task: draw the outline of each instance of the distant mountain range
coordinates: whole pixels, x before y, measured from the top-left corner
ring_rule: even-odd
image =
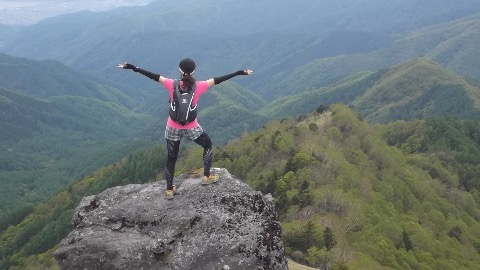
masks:
[[[347,142],[341,140],[352,130],[368,122],[384,125],[389,143],[408,153],[437,149],[444,154],[441,161],[415,156],[401,157],[419,168],[418,175],[425,173],[449,186],[475,190],[477,186],[478,166],[467,162],[478,160],[477,124],[480,106],[480,7],[477,0],[417,2],[412,0],[392,2],[364,0],[318,1],[313,0],[240,2],[231,0],[181,1],[157,0],[144,7],[124,7],[100,13],[86,11],[54,17],[29,26],[0,25],[0,170],[0,221],[0,232],[32,212],[38,217],[46,206],[35,208],[36,204],[65,189],[76,197],[93,194],[110,185],[147,181],[160,175],[164,161],[163,134],[168,107],[167,93],[162,86],[134,72],[118,69],[116,64],[127,61],[170,78],[178,78],[177,63],[182,57],[193,57],[197,63],[196,79],[201,80],[243,69],[254,69],[254,75],[238,77],[208,90],[200,102],[200,122],[218,148],[232,141],[242,143],[252,156],[259,157],[267,153],[250,147],[248,140],[275,149],[273,159],[288,167],[309,163],[309,156],[301,155],[283,159],[283,155],[296,153],[287,147],[296,135],[301,140],[303,132],[316,132],[319,123],[314,121],[294,128],[280,125],[276,132],[248,136],[252,131],[259,130],[272,120],[300,121],[315,111],[321,112],[333,104],[343,103],[353,111],[333,105],[337,124],[317,137],[330,156],[318,155],[318,169],[335,165],[330,158],[345,154],[344,167],[332,168],[326,181],[334,181],[336,169],[345,170],[341,185],[350,185],[349,168],[361,159],[369,159],[362,166],[378,167],[371,175],[375,181],[387,174],[405,178],[403,169],[379,172],[394,166],[397,150],[389,150],[389,155],[376,152],[372,137],[366,136]],[[43,233],[38,233],[39,224],[11,229],[20,232],[10,246],[0,245],[0,256],[14,250],[21,251],[21,256],[45,252],[45,246],[52,247],[68,222],[71,209],[78,198],[71,199],[63,191],[50,199],[63,205],[51,217],[55,224],[47,226]],[[239,157],[222,149],[219,156],[230,170],[244,173],[248,182],[256,173],[242,169],[257,163],[251,156]],[[448,162],[449,155],[462,157],[455,164],[459,171],[451,172],[442,166]],[[272,184],[268,177],[278,179],[266,173],[258,189],[267,190]],[[441,232],[461,240],[456,229],[446,225]],[[473,216],[478,202],[473,199],[463,201]],[[346,145],[341,155],[333,151],[344,142],[354,145],[353,152]],[[42,246],[23,246],[33,234]],[[468,249],[472,259],[480,243],[469,242]],[[115,165],[101,169],[79,182],[74,182],[95,170],[119,160]],[[0,258],[3,264],[11,265],[10,257]],[[181,160],[178,168],[186,168],[189,161]],[[449,194],[449,200],[455,200],[457,194]],[[376,188],[385,188],[380,179]],[[336,118],[348,115],[348,121]],[[303,169],[302,176],[311,175]]]
[[[422,57],[428,58],[461,75],[480,82],[480,70],[478,66],[480,51],[479,47],[474,45],[480,42],[480,32],[476,29],[480,28],[480,14],[448,23],[421,29],[401,36],[379,50],[366,53],[334,56],[317,59],[298,68],[282,80],[274,82],[274,86],[282,85],[285,92],[290,93],[299,88],[289,83],[300,74],[304,77],[310,77],[309,84],[305,84],[306,87],[322,85],[332,78],[336,78],[362,71],[375,71],[413,58]]]
[[[270,100],[279,96],[278,91],[291,93],[287,82],[292,75],[299,76],[297,69],[306,66],[311,76],[307,81],[315,82],[314,86],[360,71],[374,71],[415,57],[428,57],[462,75],[479,80],[477,64],[478,60],[478,14],[480,7],[476,0],[463,0],[454,4],[446,0],[422,3],[413,0],[396,2],[358,0],[324,1],[305,0],[299,1],[271,1],[247,2],[210,0],[201,2],[188,0],[176,1],[155,1],[144,7],[121,8],[102,13],[82,12],[54,17],[30,26],[21,28],[3,38],[1,51],[14,55],[36,59],[54,59],[83,71],[144,89],[150,85],[142,79],[120,73],[114,68],[118,62],[128,61],[171,77],[177,75],[176,66],[179,60],[187,55],[198,62],[197,79],[205,79],[241,68],[255,69],[256,75],[240,83]]]

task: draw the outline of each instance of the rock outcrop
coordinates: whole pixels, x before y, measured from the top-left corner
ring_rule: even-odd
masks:
[[[249,269],[268,269],[277,270],[288,269],[281,234],[281,227],[276,214],[272,197],[253,190],[243,182],[233,177],[224,169],[216,169],[220,175],[220,182],[202,187],[200,175],[183,175],[174,179],[179,191],[173,200],[166,200],[164,192],[165,182],[144,185],[134,184],[111,188],[97,195],[84,198],[76,209],[72,221],[74,229],[61,243],[54,256],[61,269],[73,270],[78,269],[136,269],[180,269],[184,270],[195,269]]]

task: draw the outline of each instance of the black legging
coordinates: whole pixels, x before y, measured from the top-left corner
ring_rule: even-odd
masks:
[[[179,151],[180,141],[173,141],[166,138],[167,146],[167,150],[168,154],[167,161],[165,168],[165,176],[167,184],[167,189],[170,190],[173,188],[173,181],[175,166],[178,156]],[[213,157],[212,148],[212,143],[210,138],[204,131],[198,138],[193,141],[204,148],[203,157],[204,172],[204,176],[209,176]]]

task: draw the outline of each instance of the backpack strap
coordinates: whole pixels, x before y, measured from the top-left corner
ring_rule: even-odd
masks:
[[[182,96],[182,92],[186,92],[181,90],[180,81],[178,80],[174,80],[174,84],[173,85],[174,91],[173,95],[176,95],[178,97]],[[192,93],[192,101],[195,94],[196,86],[198,84],[194,83],[190,90]],[[172,105],[175,99],[175,96],[173,97],[174,99],[169,101]],[[190,109],[193,110],[196,108],[197,104],[194,105],[196,106]]]
[[[188,105],[187,118],[190,113],[191,112],[196,114],[197,103],[193,108],[192,106],[193,100],[195,95],[196,83],[193,85],[189,91],[181,91],[180,82],[179,80],[174,80],[174,84],[173,85],[174,91],[172,95],[172,98],[169,100],[170,104],[170,110],[169,114],[172,119],[176,119],[177,118],[175,114],[178,113],[175,111],[179,108],[179,104],[176,104],[176,102],[179,102],[184,95],[187,94],[191,95],[190,100]]]
[[[178,95],[177,94],[179,90],[176,88],[179,88],[179,84],[178,80],[174,80],[173,88],[174,92],[173,92],[171,97],[169,99],[170,105],[170,109],[173,111],[175,111],[175,100]]]
[[[192,92],[192,101],[193,103],[193,99],[195,95],[196,85],[197,85],[195,82],[190,91]],[[197,106],[197,104],[194,104],[196,105],[192,108],[191,109],[191,110],[195,110]]]

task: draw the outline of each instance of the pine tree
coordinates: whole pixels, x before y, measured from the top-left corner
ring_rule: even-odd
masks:
[[[336,244],[336,242],[334,238],[333,231],[328,227],[326,227],[324,231],[324,242],[325,246],[327,249],[328,250],[332,249]]]
[[[405,230],[402,232],[402,236],[403,246],[407,251],[412,249],[413,247],[413,243],[412,243],[410,238],[409,237],[409,236]]]

